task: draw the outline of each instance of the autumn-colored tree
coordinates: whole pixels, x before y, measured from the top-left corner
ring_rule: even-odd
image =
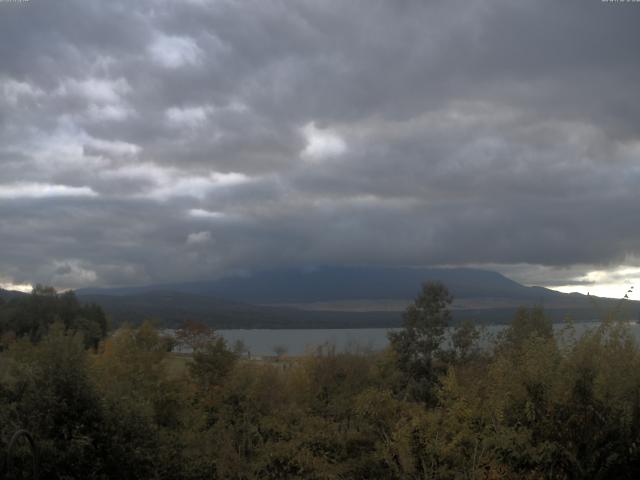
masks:
[[[189,353],[198,351],[203,349],[213,341],[217,339],[215,332],[211,327],[203,323],[190,320],[185,320],[175,332],[176,340],[180,349],[186,349]]]

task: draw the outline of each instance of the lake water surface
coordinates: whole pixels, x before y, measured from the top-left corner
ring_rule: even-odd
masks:
[[[238,339],[243,342],[253,356],[263,356],[274,355],[275,347],[283,347],[288,355],[301,355],[312,351],[320,345],[334,345],[337,351],[356,349],[382,350],[388,345],[387,332],[395,329],[377,328],[368,329],[250,329],[246,330],[240,329],[220,330],[216,331],[225,338],[231,347]],[[495,335],[506,327],[503,325],[489,325],[484,328],[482,343],[488,344]],[[599,322],[575,323],[576,334],[581,334],[588,329],[596,328]],[[631,323],[629,327],[640,342],[640,325]],[[558,331],[563,328],[565,324],[555,324],[554,328]]]

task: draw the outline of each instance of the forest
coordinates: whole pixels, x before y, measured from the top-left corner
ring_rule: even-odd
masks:
[[[166,338],[152,321],[110,329],[105,315],[98,306],[81,304],[73,294],[38,286],[29,296],[0,301],[0,453],[7,478],[32,478],[32,451],[23,439],[7,454],[8,443],[15,430],[24,429],[35,439],[39,478],[68,479],[547,479],[637,478],[640,471],[640,349],[627,324],[613,313],[604,315],[598,327],[578,336],[570,319],[555,331],[541,308],[521,308],[509,326],[488,343],[480,329],[470,323],[451,326],[451,295],[441,283],[425,283],[413,303],[405,309],[402,329],[389,335],[389,347],[379,353],[356,348],[343,352],[326,345],[302,357],[250,360],[240,346],[230,346],[208,326],[186,321],[175,338]],[[187,343],[194,353],[188,356],[171,352],[175,343]]]

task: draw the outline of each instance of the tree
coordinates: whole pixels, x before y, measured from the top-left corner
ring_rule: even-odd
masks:
[[[49,329],[55,322],[60,321],[67,332],[74,333],[81,333],[86,347],[96,348],[101,339],[105,337],[108,329],[107,320],[103,310],[97,304],[83,304],[79,302],[73,291],[58,293],[51,287],[36,285],[33,289],[31,295],[12,298],[4,305],[0,305],[0,336],[8,333],[18,338],[27,337],[34,343],[39,342],[47,333]]]
[[[551,320],[545,314],[541,307],[536,307],[529,309],[521,306],[517,311],[515,317],[510,326],[501,333],[500,344],[500,348],[515,349],[520,348],[530,337],[535,336],[545,339],[549,339],[553,338],[553,328]]]
[[[397,332],[390,332],[389,337],[391,347],[396,354],[398,367],[404,376],[408,392],[418,400],[430,403],[435,400],[433,389],[437,382],[438,370],[434,363],[440,352],[440,347],[447,327],[451,319],[451,315],[448,308],[453,299],[446,287],[441,282],[426,282],[413,304],[409,305],[403,314],[404,328]]]
[[[182,445],[175,437],[192,408],[184,401],[188,394],[186,383],[170,377],[167,366],[168,353],[165,340],[148,320],[136,329],[125,324],[106,340],[97,354],[91,356],[92,378],[103,401],[107,426],[100,434],[105,444],[106,474],[103,478],[181,478],[174,473],[182,455]],[[172,473],[160,474],[160,471]]]
[[[200,386],[206,391],[211,387],[220,385],[233,368],[239,355],[228,349],[226,342],[222,337],[218,337],[209,342],[201,348],[194,352],[192,362],[189,366],[190,373]]]
[[[96,438],[104,425],[100,398],[90,379],[86,354],[81,335],[69,333],[60,321],[52,325],[47,335],[37,345],[24,340],[13,344],[7,355],[10,368],[0,388],[0,404],[5,418],[0,417],[0,426],[11,425],[10,432],[19,428],[25,428],[35,436],[38,445],[42,478],[96,478],[103,460],[103,450]]]
[[[238,357],[242,357],[246,355],[247,357],[251,357],[251,353],[248,346],[247,346],[243,340],[239,339],[234,342],[232,350]]]
[[[199,322],[189,320],[185,320],[176,331],[176,341],[181,348],[185,347],[193,352],[199,351],[207,347],[208,344],[216,340],[217,337],[214,330],[209,326]]]
[[[451,342],[453,349],[453,355],[457,361],[462,362],[466,361],[474,352],[476,347],[476,343],[480,337],[480,332],[471,320],[466,320],[456,327],[451,336]]]

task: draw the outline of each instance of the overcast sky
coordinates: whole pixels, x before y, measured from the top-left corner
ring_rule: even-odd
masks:
[[[200,279],[259,268],[306,265],[473,265],[497,269],[524,283],[596,291],[609,286],[617,297],[640,273],[640,4],[588,0],[340,1],[97,0],[0,2],[0,285],[11,286],[42,282],[61,288],[95,285],[130,285]]]

